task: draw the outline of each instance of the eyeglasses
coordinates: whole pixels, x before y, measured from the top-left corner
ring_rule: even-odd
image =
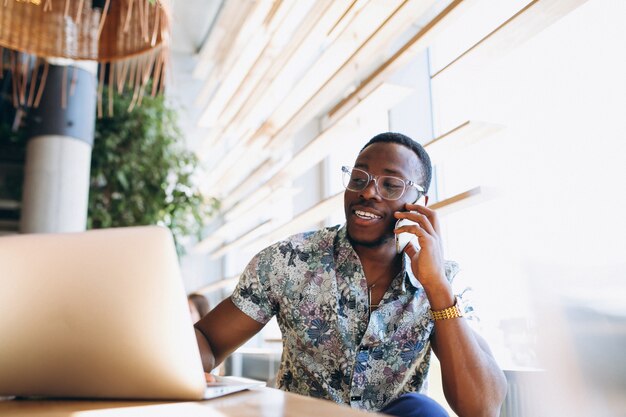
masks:
[[[397,200],[403,196],[408,187],[415,187],[418,192],[418,196],[416,200],[425,193],[423,187],[412,181],[392,176],[375,176],[361,169],[344,166],[342,168],[343,183],[346,189],[352,191],[361,191],[367,188],[372,180],[374,181],[376,191],[383,199],[390,200]]]

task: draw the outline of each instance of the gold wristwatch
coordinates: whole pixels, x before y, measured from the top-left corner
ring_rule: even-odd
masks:
[[[442,320],[463,317],[463,311],[461,310],[459,297],[455,295],[455,302],[453,306],[446,308],[442,310],[437,310],[437,311],[430,309],[431,315],[434,320]]]

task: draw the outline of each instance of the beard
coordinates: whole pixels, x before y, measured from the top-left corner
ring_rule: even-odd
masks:
[[[360,246],[370,248],[375,248],[379,247],[384,246],[389,242],[394,239],[394,235],[386,235],[382,236],[375,240],[371,241],[366,241],[354,239],[350,234],[348,230],[346,234],[349,241],[353,247]]]

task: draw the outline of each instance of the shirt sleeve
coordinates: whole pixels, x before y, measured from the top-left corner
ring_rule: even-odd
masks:
[[[271,263],[272,255],[272,247],[265,249],[255,256],[249,263],[241,275],[238,283],[231,296],[232,302],[244,313],[261,324],[265,324],[275,315],[277,310],[276,305],[272,301],[270,277],[272,273]]]
[[[451,284],[454,293],[460,300],[460,306],[464,316],[473,328],[477,328],[480,321],[479,317],[476,312],[473,299],[473,289],[469,286],[467,284],[463,278],[463,274],[458,264],[452,261],[446,261],[446,274],[447,278]]]

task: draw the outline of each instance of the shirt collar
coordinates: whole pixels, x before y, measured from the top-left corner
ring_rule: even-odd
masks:
[[[360,261],[349,240],[347,237],[347,228],[344,222],[337,232],[335,243],[335,252],[337,255],[337,261],[340,265],[344,262],[358,262],[360,265]]]
[[[354,260],[360,263],[359,259],[347,236],[347,228],[345,223],[340,226],[340,227],[337,233],[337,244],[336,249],[338,256],[338,261],[341,262]],[[408,290],[412,292],[423,287],[412,271],[410,257],[405,253],[403,253],[402,260],[402,266],[404,279],[402,281],[401,288],[402,292],[406,292]]]

